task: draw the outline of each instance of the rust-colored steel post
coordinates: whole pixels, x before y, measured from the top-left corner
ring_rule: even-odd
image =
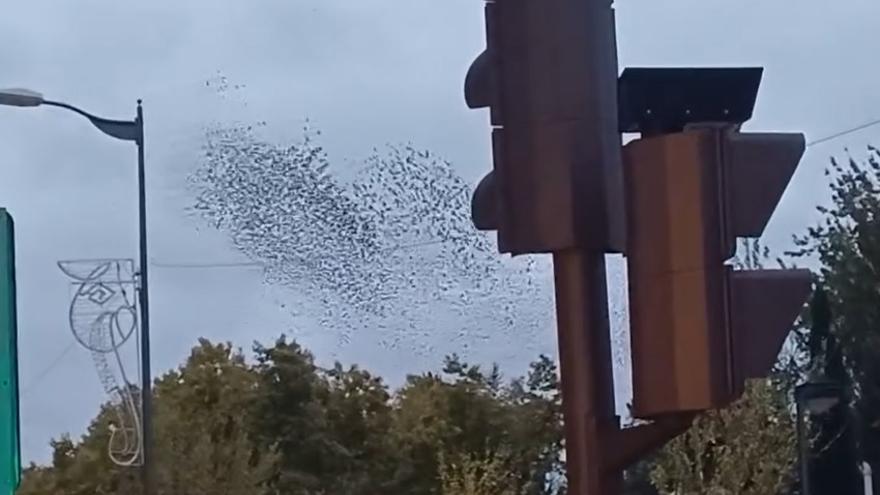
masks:
[[[554,267],[558,336],[566,446],[566,461],[568,481],[568,494],[573,495],[614,495],[620,492],[622,481],[621,469],[604,469],[614,447],[603,444],[603,439],[614,439],[619,428],[619,419],[615,414],[612,361],[609,328],[605,264],[604,253],[579,250],[567,250],[553,253]]]

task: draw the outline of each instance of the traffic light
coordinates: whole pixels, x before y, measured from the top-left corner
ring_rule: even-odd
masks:
[[[751,116],[761,74],[761,69],[627,69],[621,78],[622,128],[642,133],[642,138],[628,143],[622,150],[628,213],[627,234],[633,385],[633,414],[646,419],[671,413],[721,408],[742,394],[745,379],[767,375],[810,290],[811,274],[806,270],[735,270],[728,263],[735,254],[736,238],[760,236],[800,160],[805,147],[803,134],[741,133],[738,127]]]
[[[18,386],[16,301],[13,222],[12,218],[5,209],[0,208],[0,495],[12,495],[19,485],[21,469],[19,430],[19,405]]]
[[[487,47],[469,69],[465,82],[465,100],[470,108],[490,107],[494,170],[481,181],[473,196],[472,215],[477,229],[498,231],[499,251],[512,254],[541,253],[577,248],[619,252],[623,247],[622,174],[620,164],[620,137],[617,124],[617,61],[611,0],[582,1],[560,0],[498,0],[485,3]]]

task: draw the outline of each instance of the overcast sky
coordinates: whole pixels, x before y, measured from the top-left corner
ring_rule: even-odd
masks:
[[[138,96],[145,100],[151,259],[154,365],[157,373],[179,364],[199,335],[244,345],[288,331],[321,355],[354,361],[398,379],[404,373],[435,367],[440,361],[377,348],[368,335],[358,335],[350,345],[341,347],[332,332],[310,326],[290,315],[289,293],[264,284],[260,268],[212,269],[171,268],[158,265],[242,261],[223,235],[205,227],[182,211],[193,201],[184,179],[197,166],[203,126],[213,121],[266,121],[273,139],[296,141],[306,117],[323,132],[322,141],[340,175],[351,171],[378,144],[407,141],[445,156],[470,183],[490,169],[487,114],[466,109],[461,91],[467,66],[484,46],[482,3],[477,0],[268,0],[252,1],[206,0],[131,2],[104,0],[34,0],[9,4],[0,18],[0,87],[27,87],[110,118],[132,118]],[[87,351],[69,347],[73,339],[67,328],[68,285],[54,262],[66,258],[136,257],[135,147],[103,136],[81,118],[58,109],[0,109],[0,203],[13,213],[17,225],[23,445],[25,459],[47,460],[49,438],[64,432],[81,433],[104,397]],[[880,70],[875,62],[880,4],[876,0],[802,1],[624,0],[617,3],[620,65],[760,65],[766,67],[754,119],[748,129],[802,131],[812,140],[880,117]],[[812,207],[826,195],[822,170],[829,156],[849,145],[856,157],[880,132],[878,127],[810,148],[766,236],[772,247],[784,250],[790,237],[815,219]],[[552,326],[517,337],[500,331],[495,337],[491,336],[468,347],[467,356],[522,366],[540,352],[552,352],[555,346]],[[220,97],[215,90],[218,71],[240,88]],[[443,343],[444,335],[416,337]]]

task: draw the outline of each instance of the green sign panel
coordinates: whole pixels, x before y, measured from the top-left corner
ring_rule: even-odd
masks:
[[[13,494],[19,485],[21,472],[19,426],[19,408],[18,385],[16,303],[13,221],[6,209],[0,208],[0,495]]]

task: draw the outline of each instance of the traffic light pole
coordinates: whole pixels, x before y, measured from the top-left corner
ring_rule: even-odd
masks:
[[[603,446],[603,439],[613,438],[619,429],[619,419],[615,413],[612,363],[609,327],[604,253],[579,250],[565,250],[553,254],[556,300],[559,353],[565,429],[568,490],[569,495],[605,495],[619,493],[623,479],[619,469],[603,469],[611,446]]]

